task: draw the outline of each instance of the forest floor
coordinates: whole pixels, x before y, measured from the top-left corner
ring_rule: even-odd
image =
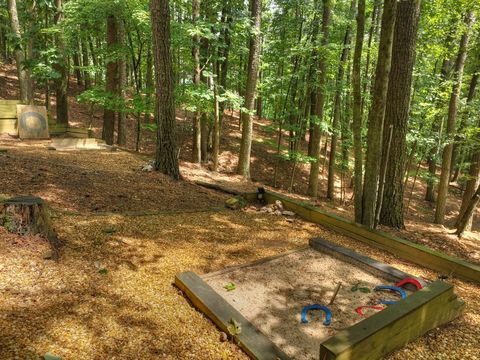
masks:
[[[203,273],[277,254],[306,245],[310,237],[320,236],[418,276],[434,280],[438,274],[316,225],[297,219],[290,223],[283,217],[260,213],[251,209],[233,211],[224,209],[225,194],[202,188],[192,182],[198,179],[219,182],[236,188],[255,189],[256,183],[245,183],[233,175],[240,136],[236,119],[225,120],[220,175],[188,162],[189,146],[186,135],[181,158],[181,170],[186,182],[174,182],[159,173],[141,171],[152,149],[153,136],[145,131],[141,156],[128,151],[76,151],[64,152],[48,150],[45,142],[30,142],[4,137],[0,138],[0,147],[8,150],[0,155],[0,194],[5,197],[26,194],[41,196],[52,205],[53,225],[66,244],[57,263],[45,258],[49,247],[42,239],[8,234],[0,228],[2,243],[0,250],[0,357],[11,359],[36,359],[48,351],[60,355],[65,359],[246,359],[246,355],[229,342],[220,342],[219,332],[211,322],[195,309],[172,284],[175,274],[188,270]],[[446,326],[433,330],[423,337],[390,355],[387,359],[477,359],[480,346],[480,286],[452,278],[458,294],[466,303],[465,314]],[[478,261],[478,222],[467,240],[457,240],[448,228],[430,225],[431,210],[421,201],[420,186],[410,205],[415,207],[408,216],[407,229],[401,235],[464,258]],[[275,160],[273,149],[264,142],[266,135],[262,121],[255,121],[256,139],[253,148],[253,173],[257,182],[269,184]],[[15,80],[10,67],[0,70],[0,98],[16,98]],[[351,205],[320,201],[318,205],[347,217],[351,215]],[[87,116],[81,106],[72,104],[71,117],[79,127],[85,123]],[[307,169],[299,169],[295,191],[302,193]],[[460,198],[452,196],[448,216],[453,217]],[[289,170],[286,166],[281,169],[280,183],[286,188]],[[98,135],[100,116],[93,127]]]

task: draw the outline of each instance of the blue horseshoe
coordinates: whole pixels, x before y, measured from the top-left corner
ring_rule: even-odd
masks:
[[[322,310],[324,311],[326,315],[325,319],[323,323],[326,326],[330,325],[332,316],[332,314],[331,310],[327,307],[323,305],[315,304],[306,306],[302,309],[301,316],[301,322],[304,323],[308,323],[307,316],[308,311],[313,310]]]
[[[379,285],[381,286],[376,286],[374,290],[377,291],[385,290],[389,290],[394,291],[400,294],[401,298],[404,299],[407,297],[405,290],[399,287],[395,286],[383,285]],[[383,304],[387,305],[391,305],[397,302],[398,301],[390,300],[381,300],[380,302]]]

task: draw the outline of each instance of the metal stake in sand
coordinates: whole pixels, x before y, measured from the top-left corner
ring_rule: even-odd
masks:
[[[328,304],[328,305],[332,305],[333,304],[340,289],[342,285],[342,284],[343,283],[339,282],[329,303]]]

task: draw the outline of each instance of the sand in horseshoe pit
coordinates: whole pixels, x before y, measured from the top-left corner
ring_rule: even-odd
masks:
[[[386,280],[380,272],[366,270],[345,260],[311,249],[305,249],[265,262],[217,274],[205,275],[204,280],[218,293],[222,296],[246,318],[288,355],[295,359],[303,360],[318,359],[320,343],[341,330],[363,320],[354,310],[357,306],[379,304],[380,299],[398,299],[397,295],[386,292],[374,293],[373,287],[383,284],[393,285],[393,282]],[[322,325],[325,315],[321,312],[315,311],[310,314],[308,324],[301,323],[300,316],[302,307],[316,303],[327,305],[331,298],[338,282],[343,283],[333,305],[329,306],[333,314],[331,326]],[[351,291],[352,286],[368,287],[372,292]],[[223,287],[230,282],[235,283],[234,291],[228,291]],[[373,314],[374,310],[366,310],[366,314]]]

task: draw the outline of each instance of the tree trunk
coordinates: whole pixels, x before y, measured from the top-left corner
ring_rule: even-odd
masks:
[[[391,69],[389,79],[384,124],[385,129],[393,125],[393,129],[389,154],[386,151],[386,146],[383,147],[383,158],[382,165],[386,163],[386,169],[381,169],[381,173],[385,172],[385,178],[380,219],[381,224],[396,228],[404,228],[403,207],[403,184],[405,168],[406,141],[411,94],[412,76],[415,59],[415,54],[417,34],[420,11],[420,0],[404,0],[399,2],[396,17],[392,53]],[[384,145],[388,143],[389,134],[385,131],[383,138]]]
[[[323,111],[325,99],[325,88],[326,80],[327,60],[325,54],[320,54],[318,61],[318,69],[319,73],[318,78],[318,84],[316,89],[313,115],[318,118],[313,126],[310,139],[312,143],[311,149],[311,153],[315,160],[311,162],[310,172],[309,177],[308,194],[313,197],[317,197],[318,193],[318,180],[321,152],[320,154],[321,128],[320,122],[323,118]],[[332,3],[331,0],[322,0],[323,6],[321,32],[322,36],[321,45],[325,51],[328,44],[329,28],[329,23],[331,12]]]
[[[354,156],[354,201],[355,221],[360,223],[362,219],[362,197],[363,187],[362,183],[363,177],[362,173],[363,169],[362,142],[362,104],[361,81],[361,61],[365,24],[365,0],[359,0],[356,20],[357,24],[357,29],[355,46],[352,71],[353,111],[353,134]]]
[[[214,111],[213,134],[212,149],[213,167],[213,171],[217,171],[218,169],[219,156],[220,138],[220,117],[219,110],[218,93],[217,80],[212,77],[213,89],[214,99],[213,97],[214,105]],[[212,73],[216,72],[218,80],[219,67],[217,62],[215,61],[212,67]]]
[[[0,203],[0,225],[6,228],[9,232],[21,235],[34,235],[39,234],[49,242],[52,249],[52,259],[58,260],[60,248],[63,244],[51,224],[49,213],[46,205],[41,198],[27,196],[23,196],[9,199]]]
[[[90,65],[88,54],[88,44],[86,40],[82,39],[81,45],[82,55],[82,65],[84,69],[83,74],[83,75],[85,90],[87,90],[91,88],[91,83],[90,72],[88,68]]]
[[[383,125],[384,119],[389,76],[391,67],[392,46],[397,2],[396,0],[385,0],[382,18],[382,23],[374,86],[372,103],[369,115],[368,131],[367,136],[367,147],[363,196],[362,223],[369,227],[374,227],[374,222],[376,209],[378,185],[382,152],[382,147]]]
[[[68,70],[68,57],[66,54],[65,45],[61,33],[58,32],[55,39],[59,57],[55,66],[56,71],[59,73],[59,77],[55,81],[56,105],[56,119],[58,124],[63,124],[68,126],[69,119],[68,108],[68,95],[67,97],[69,71]],[[63,4],[62,0],[55,0],[56,10],[54,21],[57,26],[63,19]]]
[[[466,183],[465,190],[463,195],[462,202],[456,224],[458,228],[459,223],[465,212],[469,202],[474,193],[476,188],[480,183],[480,131],[477,134],[477,141],[476,145],[471,151],[470,160],[469,158],[470,165],[468,175],[468,179]],[[470,83],[469,90],[467,98],[467,104],[471,103],[474,97],[475,89],[477,85],[478,81],[480,68],[477,67],[477,72],[473,75]],[[472,217],[469,218],[465,226],[465,230],[470,231],[472,226]],[[480,120],[477,126],[480,127]]]
[[[222,23],[224,24],[223,31],[223,45],[221,49],[220,54],[222,59],[220,65],[219,84],[222,92],[225,92],[227,88],[227,80],[229,60],[229,56],[231,44],[231,33],[232,29],[233,17],[231,13],[231,8],[226,0],[222,9]],[[223,115],[225,108],[225,102],[221,102],[219,105],[220,119],[220,125],[222,125],[222,121]]]
[[[343,79],[345,71],[345,65],[349,55],[351,39],[351,22],[354,16],[356,4],[356,0],[352,0],[349,17],[349,22],[346,29],[343,44],[343,48],[340,59],[339,64],[336,82],[336,88],[334,100],[334,110],[332,126],[331,146],[330,149],[328,170],[327,199],[334,200],[334,191],[336,160],[336,151],[341,111],[341,96],[343,85]]]
[[[466,16],[465,21],[466,29],[460,41],[459,50],[456,61],[455,66],[453,83],[449,106],[446,133],[447,140],[449,141],[443,150],[441,175],[438,190],[438,195],[435,216],[435,223],[442,224],[444,221],[448,190],[450,175],[450,169],[453,146],[453,144],[449,138],[454,136],[456,120],[458,103],[460,95],[464,66],[466,57],[470,31],[474,21],[474,16],[471,10]]]
[[[83,80],[80,61],[80,53],[81,55],[80,44],[78,38],[75,38],[74,42],[75,46],[74,53],[73,51],[72,58],[74,66],[75,76],[75,77],[77,81],[77,85],[82,86],[83,84]]]
[[[118,95],[121,99],[125,100],[125,89],[127,81],[126,58],[124,50],[126,37],[125,36],[125,24],[123,19],[118,19],[117,25],[118,27],[118,41],[121,48],[118,61]],[[126,113],[123,107],[118,113],[118,131],[117,144],[121,146],[126,146],[127,142],[127,134]]]
[[[21,101],[25,104],[33,104],[33,81],[30,70],[24,66],[25,58],[24,51],[22,47],[22,38],[18,16],[16,0],[8,0],[7,2],[10,19],[13,41],[15,45],[14,49],[17,71],[19,80]]]
[[[468,203],[466,207],[465,211],[463,215],[458,222],[456,234],[460,236],[462,236],[466,228],[469,221],[473,216],[473,213],[475,209],[480,201],[480,184],[479,184],[475,192]]]
[[[118,90],[118,61],[112,57],[114,51],[118,45],[117,32],[117,21],[113,14],[107,17],[107,51],[109,52],[109,56],[107,56],[106,69],[106,91],[109,96],[115,96]],[[114,144],[115,114],[115,111],[106,106],[104,110],[103,132],[102,137],[109,146]]]
[[[165,174],[175,179],[179,179],[180,177],[176,141],[176,130],[173,74],[171,53],[169,0],[151,0],[150,5],[152,28],[152,33],[154,56],[156,79],[156,107],[157,129],[157,141],[155,159],[155,168]]]
[[[252,137],[253,125],[251,112],[254,110],[254,104],[258,71],[260,60],[261,37],[260,33],[261,21],[261,10],[262,2],[259,0],[250,0],[251,16],[252,27],[250,37],[250,44],[247,79],[244,107],[248,110],[242,113],[242,135],[237,173],[248,179],[250,178],[250,164]]]
[[[200,112],[199,110],[196,110],[193,115],[193,137],[192,158],[192,162],[197,163],[201,163],[201,135]],[[193,84],[198,91],[200,84],[201,69],[200,64],[200,42],[199,35],[194,35],[193,38],[192,54],[194,65]],[[200,15],[200,0],[192,0],[192,24],[194,28]]]

